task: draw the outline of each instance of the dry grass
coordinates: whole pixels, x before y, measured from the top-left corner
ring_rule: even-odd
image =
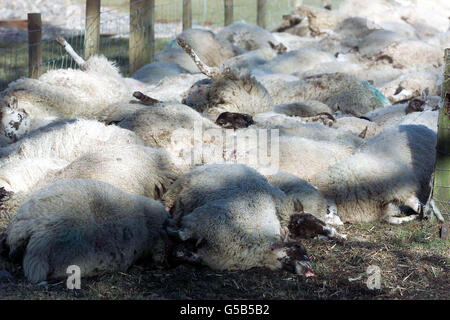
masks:
[[[315,266],[316,277],[307,279],[295,277],[287,273],[256,269],[243,272],[216,272],[206,268],[196,268],[189,266],[180,266],[171,270],[157,269],[142,263],[134,266],[125,273],[108,274],[90,279],[82,279],[82,289],[74,291],[65,289],[65,282],[54,283],[47,286],[38,286],[27,283],[24,279],[19,266],[9,264],[5,265],[15,276],[13,280],[0,283],[0,298],[7,299],[246,299],[450,299],[450,240],[444,241],[438,237],[439,225],[423,222],[414,222],[403,226],[392,226],[385,224],[375,224],[358,226],[346,225],[340,230],[352,237],[366,238],[366,242],[350,241],[342,245],[329,241],[308,240],[303,241]],[[378,265],[381,270],[381,290],[369,290],[366,285],[366,268],[370,265]],[[361,280],[350,282],[348,277],[355,278],[361,275]]]

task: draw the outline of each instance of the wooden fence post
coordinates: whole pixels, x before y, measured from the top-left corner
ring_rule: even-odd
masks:
[[[98,54],[99,50],[100,34],[100,14],[101,0],[86,0],[86,21],[85,28],[84,51],[84,58],[87,60],[90,56],[94,54]]]
[[[192,28],[192,9],[191,0],[183,0],[183,30],[189,29]]]
[[[225,16],[225,20],[224,24],[225,26],[229,25],[233,23],[233,0],[224,0]]]
[[[129,69],[130,75],[144,65],[152,61],[154,57],[154,48],[155,44],[154,37],[154,20],[155,0],[130,0],[130,25],[129,48]]]
[[[436,161],[434,177],[434,183],[433,198],[441,212],[450,213],[450,47],[445,50],[445,55],[444,80],[442,86],[442,92],[441,96],[443,101],[442,107],[439,112],[438,125],[438,131],[436,151]]]
[[[267,1],[265,0],[258,0],[257,3],[257,25],[261,27],[262,28],[266,28],[266,19],[265,21],[266,13],[266,7]]]
[[[42,60],[41,42],[42,38],[42,32],[41,28],[42,26],[40,13],[28,13],[28,42],[29,74],[29,78],[37,78],[41,75],[39,71]]]

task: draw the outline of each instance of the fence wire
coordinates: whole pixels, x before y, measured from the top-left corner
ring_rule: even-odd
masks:
[[[72,4],[79,17],[79,24],[72,15],[69,24],[49,24],[48,18],[43,14],[42,39],[41,45],[42,51],[42,62],[39,66],[39,75],[49,70],[63,68],[77,68],[75,61],[61,48],[55,40],[59,36],[63,36],[81,56],[84,56],[85,36],[89,31],[84,29],[86,16],[84,16],[85,0],[81,3]],[[128,0],[116,0],[112,1],[104,0],[101,5],[112,3],[119,4],[114,7],[101,7],[100,20],[100,32],[99,53],[116,62],[124,76],[130,76],[129,54],[130,18],[130,4]],[[0,27],[0,90],[4,89],[10,82],[22,77],[28,76],[28,48],[27,37],[28,31],[22,26],[21,30]],[[154,50],[155,55],[174,39],[182,30],[183,0],[155,0],[154,35],[155,35]],[[216,32],[224,25],[224,0],[192,0],[192,27],[203,27],[208,28]],[[321,6],[323,0],[267,0],[266,27],[270,31],[281,22],[283,14],[289,13],[298,5],[302,4]],[[257,0],[234,0],[234,21],[245,21],[249,23],[256,23],[257,9]],[[145,21],[138,27],[143,29],[143,39],[150,28]],[[27,12],[21,12],[20,17],[26,17]],[[332,0],[333,5],[342,0]],[[65,19],[59,18],[58,23]]]

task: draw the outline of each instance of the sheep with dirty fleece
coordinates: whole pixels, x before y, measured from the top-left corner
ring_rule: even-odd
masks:
[[[204,62],[211,66],[218,66],[222,64],[226,61],[242,51],[238,49],[225,39],[215,35],[211,30],[193,28],[184,31],[180,34],[198,54]],[[177,64],[180,67],[191,73],[197,73],[200,71],[196,65],[190,60],[188,56],[175,42],[172,42],[161,51],[155,58],[156,61],[163,61]]]
[[[214,117],[225,111],[253,114],[268,111],[272,108],[272,100],[269,94],[262,84],[255,79],[248,70],[239,71],[232,68],[223,66],[219,67],[210,67],[203,62],[181,35],[177,39],[178,44],[184,49],[193,60],[201,71],[212,80],[210,84],[204,91],[201,98],[196,98],[195,104],[187,96],[184,102],[198,111],[207,113]]]
[[[30,282],[37,283],[49,279],[59,279],[67,277],[66,270],[69,265],[79,265],[82,277],[92,276],[109,271],[125,271],[138,259],[145,256],[150,256],[154,262],[161,265],[165,263],[167,238],[163,226],[168,217],[168,213],[160,202],[144,197],[127,193],[117,188],[105,183],[87,179],[62,180],[33,194],[27,202],[22,205],[6,231],[5,245],[11,259],[22,261],[25,275]]]
[[[282,229],[276,212],[282,208],[283,191],[269,185],[266,179],[254,170],[239,164],[217,164],[198,167],[177,180],[168,191],[164,197],[166,207],[171,207],[171,214],[178,223],[179,229],[169,231],[183,241],[191,239],[197,240],[197,253],[186,253],[186,248],[174,251],[176,255],[194,257],[199,262],[217,270],[244,270],[256,267],[265,267],[273,270],[284,269],[300,274],[305,274],[311,268],[304,247],[296,243],[282,243]]]
[[[142,145],[143,141],[132,131],[114,126],[107,126],[97,121],[93,120],[78,119],[76,120],[58,120],[31,132],[18,141],[1,149],[0,148],[1,162],[12,161],[22,158],[57,158],[72,161],[82,154],[92,151],[102,145],[119,145],[138,144]]]
[[[182,156],[179,153],[186,149],[186,146],[192,146],[197,142],[208,143],[208,140],[202,140],[202,130],[214,128],[218,129],[221,128],[211,121],[203,117],[197,112],[188,106],[178,103],[164,102],[140,109],[132,113],[119,122],[118,126],[132,131],[144,141],[146,145],[157,148],[163,149],[176,156]],[[196,136],[197,130],[201,130],[199,136]],[[176,163],[177,165],[182,163]]]
[[[98,111],[105,108],[110,104],[130,96],[134,89],[129,87],[113,62],[109,61],[104,56],[91,56],[86,62],[72,50],[72,53],[77,56],[76,61],[80,64],[80,69],[61,69],[51,70],[45,73],[37,79],[23,78],[9,84],[8,88],[3,93],[3,99],[8,100],[14,95],[18,102],[16,108],[23,111],[33,119],[44,119],[51,118],[68,119],[76,117],[93,118]],[[65,47],[71,46],[62,39]]]
[[[369,84],[344,74],[326,74],[304,78],[298,81],[287,82],[280,86],[276,91],[269,93],[265,87],[248,71],[238,71],[232,68],[224,66],[218,67],[211,67],[202,62],[186,41],[181,36],[176,39],[180,45],[189,55],[204,74],[211,78],[210,82],[206,83],[201,94],[196,91],[182,101],[188,105],[210,117],[215,117],[224,111],[243,113],[254,115],[258,113],[271,111],[274,105],[305,100],[317,100],[327,103],[334,110],[338,109],[344,112],[359,115],[375,108],[384,106],[388,101],[373,87]]]
[[[306,117],[288,116],[282,113],[274,112],[267,112],[263,113],[256,114],[253,118],[255,122],[255,126],[262,128],[266,128],[274,126],[287,126],[305,123],[320,123],[326,126],[332,126],[336,120],[331,114],[327,113],[319,113],[315,116]]]
[[[332,62],[336,61],[336,59],[332,54],[313,48],[303,48],[297,50],[289,51],[281,54],[275,57],[271,60],[260,66],[261,69],[272,73],[280,73],[291,74],[297,72],[304,72],[308,70],[313,69],[317,66],[321,64]]]
[[[316,100],[324,103],[334,111],[338,111],[359,116],[374,109],[382,107],[390,102],[375,88],[366,81],[361,81],[354,77],[341,73],[331,73],[329,74],[321,74],[303,78],[298,81],[287,82],[281,87],[277,91],[271,92],[274,103],[278,104],[293,103],[308,100]]]
[[[416,72],[404,74],[394,80],[384,84],[378,88],[390,101],[392,103],[397,103],[404,100],[421,97],[424,91],[428,89],[428,95],[435,96],[440,94],[441,88],[440,88],[442,80],[440,73],[423,71],[424,72]]]
[[[108,183],[127,192],[155,199],[160,199],[172,182],[176,180],[178,173],[178,169],[173,165],[169,154],[163,150],[154,148],[137,145],[126,145],[117,147],[105,146],[100,147],[94,152],[86,153],[62,169],[48,175],[43,179],[47,184],[58,180],[75,179],[92,179]]]
[[[8,195],[8,199],[2,202],[4,211],[14,214],[16,209],[24,199],[23,194],[27,195],[41,181],[50,173],[60,170],[82,155],[89,153],[94,153],[103,147],[118,150],[128,145],[143,145],[142,141],[132,132],[113,126],[108,126],[92,120],[61,120],[45,127],[40,128],[17,142],[1,149],[3,155],[0,159],[0,186]]]
[[[418,99],[411,99],[408,103],[396,104],[374,110],[364,115],[365,118],[370,119],[371,123],[376,123],[382,130],[401,124],[418,124],[423,125],[436,132],[437,132],[438,110],[436,110],[436,106],[433,101],[429,101]]]
[[[179,173],[177,168],[172,164],[171,156],[163,150],[137,145],[109,145],[97,147],[95,151],[89,152],[70,162],[64,160],[52,158],[28,158],[8,163],[1,167],[0,183],[3,187],[6,194],[0,201],[1,216],[0,221],[0,227],[7,225],[22,204],[36,191],[42,189],[55,182],[70,179],[92,179],[110,184],[126,192],[159,200],[169,186],[177,177]]]
[[[275,174],[266,176],[269,183],[273,186],[277,187],[287,195],[284,200],[286,208],[291,208],[285,210],[280,214],[278,216],[282,227],[288,226],[291,220],[291,216],[295,213],[295,203],[298,202],[302,205],[303,211],[311,214],[323,221],[330,224],[342,224],[339,219],[339,217],[335,215],[335,213],[329,210],[329,206],[327,201],[317,189],[306,181],[286,172],[280,170]]]
[[[203,135],[203,141],[210,141],[205,144],[183,145],[180,154],[187,155],[186,159],[180,162],[185,167],[192,169],[192,165],[222,163],[227,162],[244,164],[264,174],[273,174],[279,169],[286,171],[310,182],[314,175],[324,170],[354,153],[364,140],[347,132],[339,132],[335,129],[330,129],[330,135],[323,125],[318,125],[309,127],[304,124],[299,124],[306,127],[280,129],[276,127],[263,128],[251,127],[233,131],[225,129],[226,133],[224,138],[222,129],[206,130]],[[318,137],[313,136],[315,132],[322,132]],[[309,135],[303,138],[302,134]]]
[[[180,74],[189,73],[189,71],[172,62],[160,61],[155,61],[142,67],[136,71],[132,76],[133,78],[143,82],[147,84],[155,84],[169,76],[179,75]]]
[[[382,132],[384,128],[376,123],[366,119],[352,116],[342,116],[344,117],[337,118],[335,122],[333,123],[332,127],[336,129],[350,133],[361,138],[366,139],[370,138]]]
[[[343,222],[360,223],[370,222],[380,219],[396,224],[417,218],[422,213],[422,203],[425,203],[428,197],[430,181],[435,159],[436,133],[422,125],[400,125],[385,130],[381,133],[370,139],[352,155],[313,177],[311,183],[319,189],[327,199],[333,200],[337,205],[338,213]],[[408,207],[416,213],[407,217],[398,217],[402,206]]]
[[[229,42],[245,51],[251,51],[258,50],[264,48],[272,48],[271,44],[276,46],[280,43],[270,32],[256,25],[250,24],[243,22],[235,22],[223,28],[216,34],[220,38],[228,40]]]

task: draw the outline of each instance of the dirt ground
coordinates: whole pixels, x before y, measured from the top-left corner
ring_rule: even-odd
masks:
[[[236,272],[217,272],[207,268],[198,268],[183,265],[170,270],[156,269],[143,263],[133,266],[125,273],[106,274],[90,279],[81,279],[81,290],[66,290],[65,281],[50,283],[46,285],[31,285],[24,278],[20,266],[0,261],[0,269],[6,269],[14,275],[12,279],[0,278],[0,299],[7,299],[450,299],[450,240],[439,239],[439,224],[417,221],[401,226],[392,226],[384,223],[363,225],[346,225],[339,228],[341,232],[366,241],[351,241],[341,244],[332,241],[310,240],[303,241],[314,264],[315,277],[309,278],[297,277],[285,272],[275,272],[259,269]],[[381,273],[381,289],[370,290],[366,284],[368,276],[366,270],[369,265],[379,266]],[[349,278],[357,279],[349,282]]]

